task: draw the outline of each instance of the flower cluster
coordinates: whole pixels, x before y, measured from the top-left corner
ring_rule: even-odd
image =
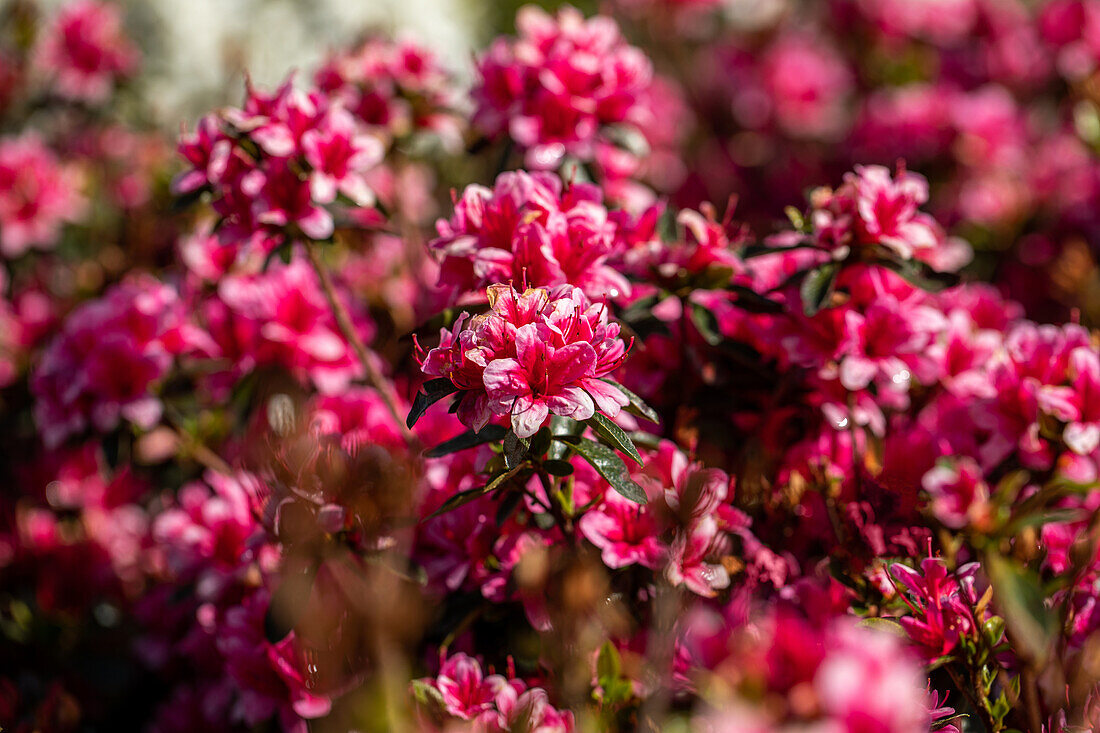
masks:
[[[496,284],[487,289],[490,312],[477,316],[461,315],[451,330],[442,330],[440,345],[427,353],[421,367],[427,375],[447,379],[460,392],[459,419],[477,431],[496,418],[508,418],[517,437],[528,438],[537,433],[551,413],[581,421],[591,418],[597,411],[614,418],[628,401],[623,391],[603,379],[620,366],[628,348],[619,336],[619,325],[608,321],[608,308],[603,304],[592,304],[580,289],[568,285],[551,290],[535,288],[519,293],[510,285]]]
[[[152,385],[167,375],[174,359],[189,352],[213,350],[206,335],[186,321],[184,303],[173,288],[149,277],[137,277],[112,288],[101,299],[84,304],[67,317],[63,330],[49,345],[32,375],[31,386],[36,398],[35,417],[46,445],[56,445],[68,436],[92,427],[101,432],[111,431],[123,419],[145,429],[154,426],[161,416],[162,404],[151,392]]]
[[[297,232],[313,240],[327,240],[335,230],[333,216],[326,207],[342,195],[358,206],[370,206],[375,199],[364,175],[382,160],[383,148],[380,139],[364,132],[350,111],[322,93],[296,91],[289,80],[270,95],[250,86],[243,108],[234,108],[201,119],[195,132],[181,139],[180,152],[190,167],[175,180],[174,190],[182,194],[210,190],[213,208],[223,220],[222,238],[231,241],[252,241],[265,252],[282,243],[282,237]]]
[[[72,0],[50,15],[24,0],[5,10],[0,51],[0,465],[0,724],[17,731],[212,730],[636,731],[1087,731],[1100,719],[1100,252],[1100,111],[1096,0],[832,0],[820,8],[785,0],[611,0],[602,15],[523,9],[511,38],[497,6],[480,16],[495,38],[466,68],[444,68],[445,51],[370,33],[271,93],[249,84],[244,104],[208,115],[172,149],[139,79],[120,6]]]
[[[653,75],[652,64],[640,50],[627,44],[614,22],[604,17],[585,19],[576,9],[564,8],[555,17],[531,6],[521,10],[516,22],[519,38],[496,40],[477,62],[478,82],[471,94],[477,105],[472,122],[491,137],[506,133],[524,152],[526,167],[537,170],[558,169],[566,155],[581,161],[595,161],[612,154],[616,128],[645,132],[652,112],[646,101]]]
[[[65,5],[53,20],[52,26],[45,29],[35,51],[35,62],[42,74],[51,78],[53,90],[59,95],[78,102],[101,103],[107,100],[115,84],[134,74],[140,61],[140,54],[131,39],[124,33],[119,8],[112,3],[95,0],[78,0]]]
[[[477,291],[496,282],[521,282],[534,286],[574,285],[591,298],[614,297],[630,290],[627,281],[607,262],[621,247],[615,222],[603,204],[600,188],[589,184],[565,184],[554,174],[519,171],[500,174],[492,189],[471,184],[455,202],[453,217],[437,222],[438,237],[429,244],[441,260],[440,283],[457,295]]]
[[[399,139],[418,132],[429,132],[439,136],[448,146],[457,143],[461,137],[460,121],[453,111],[456,101],[450,72],[440,64],[431,50],[410,41],[391,42],[384,38],[374,36],[353,49],[332,56],[315,75],[315,82],[319,90],[342,103],[356,118],[370,129],[380,131],[390,138]]]
[[[56,245],[62,224],[79,220],[86,204],[79,190],[78,180],[71,171],[64,167],[36,135],[29,133],[17,138],[0,138],[0,253],[9,258],[17,257],[32,248],[48,249]]]

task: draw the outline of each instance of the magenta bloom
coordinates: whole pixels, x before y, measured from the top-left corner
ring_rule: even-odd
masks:
[[[133,74],[140,60],[140,53],[125,34],[118,7],[114,4],[92,0],[73,0],[62,8],[50,27],[46,29],[36,49],[35,58],[36,66],[54,81],[54,89],[59,95],[70,99],[94,103],[105,101],[117,81]]]
[[[370,38],[354,49],[330,57],[315,76],[315,82],[322,91],[341,102],[359,121],[373,131],[380,131],[390,138],[401,138],[417,132],[431,132],[440,136],[448,148],[461,145],[462,121],[451,111],[456,103],[453,78],[430,50],[410,41],[393,41],[383,38]]]
[[[162,403],[151,391],[155,383],[167,374],[175,356],[201,351],[208,354],[214,349],[207,335],[187,321],[184,305],[174,289],[149,277],[131,279],[107,291],[103,297],[80,306],[67,319],[63,329],[47,349],[31,378],[31,388],[36,398],[35,415],[46,445],[58,445],[66,437],[90,427],[106,433],[125,420],[145,429],[153,426],[160,418]]]
[[[584,421],[598,411],[614,418],[629,401],[618,388],[600,379],[618,368],[626,354],[626,346],[619,337],[619,325],[608,322],[607,306],[591,304],[580,289],[566,286],[554,290],[530,289],[521,294],[508,285],[493,285],[487,290],[491,312],[472,319],[461,317],[450,332],[442,330],[440,345],[428,353],[421,366],[427,375],[449,378],[462,392],[458,417],[466,424],[478,431],[494,418],[508,417],[515,434],[523,439],[534,435],[552,413]]]
[[[518,39],[497,39],[477,61],[478,80],[472,93],[476,108],[472,122],[492,138],[506,134],[526,153],[526,167],[541,170],[556,169],[567,155],[583,161],[594,161],[599,146],[609,144],[608,132],[613,125],[643,130],[648,123],[648,107],[643,103],[653,76],[651,63],[640,50],[626,43],[612,19],[601,15],[587,20],[575,9],[566,7],[553,16],[531,5],[520,10],[516,20]]]
[[[222,356],[230,361],[229,372],[220,376],[234,378],[252,369],[265,366],[280,366],[302,381],[311,381],[327,394],[345,388],[362,371],[362,367],[341,334],[313,270],[303,260],[295,260],[289,265],[273,265],[263,274],[226,276],[221,279],[216,296],[204,301],[202,311],[210,332]],[[370,341],[373,325],[365,316],[355,314],[356,326],[365,340]]]
[[[447,713],[464,720],[470,720],[493,707],[496,693],[500,688],[506,685],[505,679],[499,675],[483,676],[480,664],[476,660],[462,653],[458,653],[446,660],[434,682],[442,696]]]
[[[578,522],[578,527],[584,537],[601,550],[601,557],[607,567],[615,569],[635,564],[652,569],[659,568],[668,552],[660,538],[661,526],[654,515],[654,510],[649,504],[640,505],[625,498],[615,491],[605,492],[600,505],[584,514]]]
[[[479,290],[495,282],[512,282],[535,286],[575,285],[591,298],[613,297],[629,291],[627,280],[607,263],[619,249],[616,226],[603,204],[600,188],[589,184],[564,185],[556,174],[517,171],[500,174],[492,190],[478,185],[468,186],[456,202],[453,217],[437,222],[438,237],[429,244],[441,259],[440,284],[452,288],[457,295]]]
[[[325,240],[333,234],[334,220],[327,207],[341,194],[358,206],[372,206],[375,197],[365,175],[384,158],[382,141],[363,131],[350,112],[318,92],[306,93],[294,89],[289,80],[270,95],[249,85],[245,106],[202,118],[194,134],[180,136],[179,152],[190,167],[177,177],[173,186],[178,193],[191,193],[207,187],[213,195],[213,208],[223,220],[219,235],[225,242],[235,245],[257,239],[265,250],[281,242],[284,235],[298,231],[313,240]]]
[[[970,259],[969,246],[960,240],[948,237],[941,227],[929,214],[919,211],[919,207],[928,201],[928,183],[923,176],[901,169],[892,177],[888,169],[881,166],[856,166],[854,173],[845,174],[843,185],[834,192],[819,188],[814,194],[812,219],[820,244],[833,249],[846,246],[855,248],[880,245],[902,259],[918,259],[941,271],[957,270]]]
[[[925,474],[922,481],[922,487],[929,493],[933,513],[946,526],[957,529],[984,518],[989,497],[989,490],[979,466],[973,460],[964,458],[950,465],[939,465]]]
[[[83,214],[86,204],[79,192],[77,180],[61,164],[53,154],[33,132],[20,137],[0,139],[0,254],[10,258],[21,255],[33,247],[50,250],[56,243],[63,223],[77,221]]]

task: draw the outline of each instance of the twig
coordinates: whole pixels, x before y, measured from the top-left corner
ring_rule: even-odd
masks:
[[[398,405],[397,399],[389,382],[377,369],[372,361],[370,353],[356,331],[346,308],[337,294],[327,269],[319,256],[316,243],[311,240],[305,239],[305,248],[311,263],[320,281],[324,293],[341,332],[351,345],[365,371],[368,384],[378,392],[410,448],[415,452],[419,450],[419,441],[407,427]]]

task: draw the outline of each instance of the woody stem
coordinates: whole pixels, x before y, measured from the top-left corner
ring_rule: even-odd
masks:
[[[356,331],[346,308],[337,293],[327,269],[321,259],[315,241],[306,239],[305,248],[311,263],[320,281],[322,288],[341,333],[352,347],[364,370],[368,384],[378,392],[395,422],[401,430],[407,445],[414,451],[419,447],[419,441],[407,427],[398,405],[398,400],[392,385],[377,369],[366,346]]]

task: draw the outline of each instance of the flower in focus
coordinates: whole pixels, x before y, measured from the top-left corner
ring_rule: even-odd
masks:
[[[529,289],[520,294],[509,285],[494,285],[487,289],[491,312],[472,318],[463,313],[450,332],[442,330],[440,345],[428,352],[421,365],[425,374],[448,379],[461,392],[458,416],[467,426],[480,431],[492,418],[508,417],[517,437],[528,438],[537,431],[552,413],[582,421],[591,418],[597,409],[612,418],[629,402],[622,391],[602,379],[619,367],[628,349],[619,336],[619,325],[608,321],[607,306],[591,303],[579,288],[564,286],[553,290]]]

